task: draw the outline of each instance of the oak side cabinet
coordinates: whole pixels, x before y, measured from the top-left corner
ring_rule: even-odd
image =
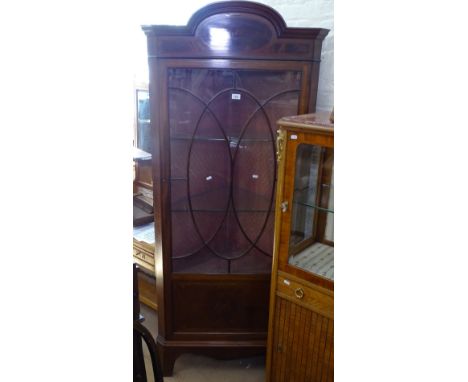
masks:
[[[288,28],[280,15],[269,6],[245,1],[227,1],[208,5],[193,14],[186,26],[149,25],[142,27],[147,36],[150,80],[149,87],[155,217],[155,267],[158,307],[158,332],[157,343],[164,375],[171,375],[176,357],[185,352],[230,358],[266,353],[270,281],[273,247],[274,208],[276,178],[275,142],[276,120],[285,115],[313,112],[315,108],[322,41],[329,30],[317,28]]]
[[[308,382],[333,382],[334,317],[333,313],[334,291],[334,230],[333,185],[334,129],[328,115],[309,114],[283,118],[278,123],[279,127],[277,140],[278,180],[275,221],[275,239],[270,300],[270,314],[267,359],[267,381]]]

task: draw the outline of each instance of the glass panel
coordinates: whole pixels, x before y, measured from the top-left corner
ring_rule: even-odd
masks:
[[[327,213],[327,217],[325,229],[325,239],[330,241],[334,241],[334,215],[332,212],[328,212],[330,213]],[[332,164],[332,170],[330,186],[329,195],[328,201],[329,199],[328,208],[334,211],[334,168]]]
[[[152,154],[151,132],[150,129],[150,122],[149,99],[149,94],[147,90],[137,90],[137,146],[138,148]]]
[[[289,247],[289,264],[331,280],[334,278],[334,267],[333,218],[334,214],[333,195],[333,150],[314,145],[301,144],[297,146],[294,185],[294,191],[292,204],[291,227]]]
[[[283,115],[297,114],[299,98],[301,73],[296,71],[273,71],[218,69],[190,69],[176,68],[168,71],[170,148],[171,162],[171,201],[173,229],[173,272],[226,273],[270,273],[273,244],[274,196],[276,177],[275,143],[276,121]]]
[[[294,71],[254,71],[245,70],[236,72],[236,84],[238,88],[241,88],[246,90],[262,103],[280,98],[285,95],[297,93],[297,91],[300,87],[301,73]]]

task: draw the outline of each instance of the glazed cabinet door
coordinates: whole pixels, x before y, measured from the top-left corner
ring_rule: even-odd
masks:
[[[159,141],[163,157],[161,172],[163,231],[161,236],[163,247],[164,287],[171,299],[166,298],[165,311],[168,316],[165,337],[174,340],[198,338],[217,340],[235,337],[244,340],[265,338],[268,324],[269,286],[272,260],[276,190],[276,122],[282,115],[298,113],[307,103],[306,75],[308,64],[293,62],[274,64],[269,70],[260,62],[192,60],[188,62],[160,62],[159,77],[165,76],[159,88],[163,90],[159,107],[168,112],[159,119]]]
[[[333,138],[320,136],[310,136],[304,133],[293,131],[285,131],[284,136],[286,149],[284,168],[284,182],[282,186],[282,198],[281,229],[279,241],[279,270],[289,273],[326,288],[333,290],[334,270],[334,204],[333,200],[334,190],[334,161]]]
[[[239,65],[239,69],[203,67],[193,68],[167,67],[168,112],[168,144],[170,151],[169,181],[170,213],[172,228],[171,268],[173,273],[222,274],[253,274],[270,272],[273,244],[274,207],[276,178],[275,141],[275,128],[277,119],[289,113],[297,113],[300,105],[302,70],[296,69],[261,70]]]

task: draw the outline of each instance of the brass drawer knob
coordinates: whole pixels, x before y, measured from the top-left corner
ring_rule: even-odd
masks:
[[[304,296],[304,290],[301,288],[297,288],[295,291],[295,295],[298,299],[302,299]]]

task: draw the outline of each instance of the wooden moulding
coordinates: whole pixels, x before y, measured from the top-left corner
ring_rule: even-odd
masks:
[[[197,28],[205,19],[215,15],[226,13],[241,13],[254,15],[262,17],[269,21],[273,25],[278,37],[291,38],[298,38],[322,40],[328,34],[329,30],[321,28],[289,28],[282,17],[277,11],[270,7],[262,4],[245,1],[227,1],[223,2],[216,2],[208,5],[200,9],[193,14],[189,20],[186,26],[158,25],[144,25],[142,28],[147,36],[163,35],[176,36],[194,36]]]
[[[177,57],[190,58],[206,57],[211,58],[233,58],[314,61],[320,63],[321,43],[330,30],[321,28],[293,28],[287,27],[285,21],[277,11],[265,5],[244,1],[228,1],[210,4],[194,13],[186,26],[152,25],[146,25],[141,27],[148,37],[148,50],[149,58],[173,58]],[[214,27],[220,29],[229,28],[230,35],[229,46],[215,47],[202,37],[210,34],[209,28]],[[233,29],[233,18],[237,19],[237,29]],[[230,20],[225,20],[228,13]]]

